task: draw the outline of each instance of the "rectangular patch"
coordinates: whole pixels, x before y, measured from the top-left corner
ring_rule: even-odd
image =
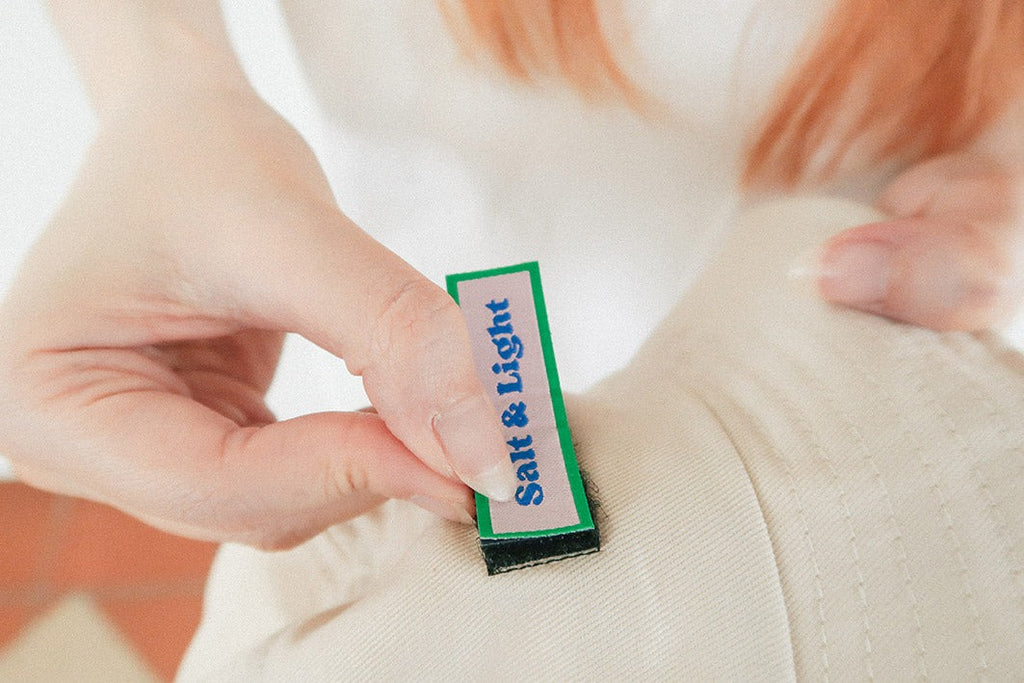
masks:
[[[598,551],[599,538],[579,471],[558,379],[537,263],[533,262],[502,268],[447,276],[448,293],[459,303],[467,324],[477,373],[501,419],[509,454],[519,482],[514,500],[505,503],[493,502],[478,493],[476,497],[478,528],[488,572],[492,574]]]

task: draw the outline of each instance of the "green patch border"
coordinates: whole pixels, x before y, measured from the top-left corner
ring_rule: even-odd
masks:
[[[595,528],[573,445],[556,365],[547,312],[541,283],[539,263],[533,261],[519,264],[484,270],[446,275],[446,287],[450,296],[459,304],[458,284],[465,281],[492,277],[525,271],[529,272],[538,327],[553,412],[564,463],[580,523],[571,526],[530,531],[494,533],[492,523],[489,499],[477,492],[476,499],[478,527],[481,539],[532,538],[556,535]]]

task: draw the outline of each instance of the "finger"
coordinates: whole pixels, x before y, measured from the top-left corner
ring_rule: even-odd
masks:
[[[895,217],[953,214],[964,215],[968,213],[975,219],[990,222],[1006,221],[1017,203],[1016,179],[1008,167],[989,157],[975,154],[957,154],[932,159],[916,165],[896,178],[886,189],[878,201],[879,208]]]
[[[254,428],[244,428],[183,396],[157,392],[134,392],[106,397],[83,407],[76,415],[76,462],[90,462],[82,481],[93,480],[93,494],[172,532],[219,541],[232,540],[272,549],[291,547],[335,523],[349,519],[389,498],[408,499],[457,522],[471,523],[472,498],[468,488],[427,468],[395,439],[378,417],[366,414],[321,413]],[[116,478],[97,480],[97,472],[116,473]]]
[[[364,414],[323,413],[305,416],[263,427],[250,433],[234,432],[224,449],[222,475],[235,482],[248,472],[259,478],[254,488],[274,491],[274,496],[292,511],[290,529],[279,535],[259,539],[261,545],[274,547],[289,546],[339,521],[353,517],[389,498],[409,500],[447,519],[466,524],[473,524],[474,500],[468,488],[429,469],[392,436],[382,420],[375,416]],[[240,492],[245,496],[251,489],[247,484]],[[282,481],[294,482],[282,487]]]
[[[193,399],[219,412],[242,426],[265,424],[276,421],[264,402],[283,343],[283,335],[259,330],[243,330],[233,335],[219,338],[194,340],[143,347],[140,352],[171,369],[187,386]]]
[[[217,371],[195,370],[179,371],[179,377],[189,387],[191,398],[225,416],[240,426],[257,426],[271,423],[275,421],[274,415],[265,404],[263,392],[247,383]]]
[[[981,330],[1004,320],[1012,313],[1021,294],[1021,284],[1011,249],[997,232],[968,222],[957,222],[952,219],[910,218],[862,226],[843,232],[826,243],[821,254],[817,283],[821,295],[828,301],[905,322],[938,330]]]
[[[258,298],[247,303],[245,308],[274,317],[266,322],[300,334],[344,359],[352,373],[362,376],[370,400],[393,434],[436,472],[456,476],[476,490],[498,500],[510,500],[515,490],[515,480],[496,413],[474,371],[467,330],[455,302],[442,290],[336,212],[324,219],[304,223],[305,235],[291,235],[260,256],[260,267],[246,269],[260,278],[245,289],[259,293]]]

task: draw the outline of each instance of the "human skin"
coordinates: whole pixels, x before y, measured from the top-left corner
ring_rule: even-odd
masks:
[[[473,506],[469,485],[495,498],[510,499],[515,483],[496,418],[472,369],[466,332],[451,298],[353,224],[337,207],[315,158],[296,132],[254,94],[231,52],[216,2],[173,0],[50,0],[51,11],[81,72],[99,121],[99,132],[64,203],[26,260],[0,312],[0,451],[11,457],[20,478],[37,486],[111,503],[161,528],[194,537],[284,548],[392,497],[408,499],[450,519],[470,523]],[[881,201],[894,220],[849,230],[825,244],[820,260],[805,271],[826,299],[886,316],[940,329],[978,329],[1005,315],[1020,294],[1014,247],[1020,172],[989,157],[960,155],[919,165],[896,180]],[[263,403],[285,332],[297,332],[343,359],[363,380],[376,413],[326,413],[277,422]]]
[[[819,261],[805,274],[813,278],[822,296],[828,301],[936,330],[980,330],[1006,322],[1018,310],[1024,289],[1024,229],[1021,206],[1024,172],[1013,160],[1013,146],[999,154],[971,151],[947,155],[916,164],[893,180],[876,203],[892,219],[854,228],[833,237],[821,248]]]
[[[496,416],[474,372],[465,325],[451,297],[368,236],[339,211],[314,156],[296,132],[254,94],[233,56],[215,2],[88,0],[54,0],[50,7],[81,72],[99,120],[99,130],[68,196],[24,263],[0,312],[0,450],[10,457],[20,478],[41,487],[109,502],[164,529],[200,538],[239,541],[270,548],[290,546],[389,497],[408,499],[452,519],[470,524],[473,505],[470,486],[498,499],[510,499],[515,483]],[[325,413],[276,422],[263,403],[286,332],[297,332],[343,359],[354,374],[361,375],[376,413]]]

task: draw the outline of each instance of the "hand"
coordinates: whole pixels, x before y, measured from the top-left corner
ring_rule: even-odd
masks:
[[[823,247],[816,275],[818,290],[826,300],[890,318],[938,330],[980,330],[1008,320],[1024,298],[1024,222],[1020,202],[1024,179],[1024,168],[1005,165],[988,156],[964,153],[941,157],[918,164],[896,178],[883,193],[878,206],[893,219],[854,228],[835,236]]]
[[[28,483],[113,504],[159,527],[198,538],[240,541],[266,547],[288,547],[389,497],[411,499],[454,520],[471,521],[472,497],[464,482],[495,497],[509,499],[515,485],[497,419],[473,371],[466,328],[451,298],[341,215],[313,155],[297,134],[250,91],[180,94],[174,100],[127,108],[104,121],[71,193],[27,259],[0,313],[0,447]],[[352,372],[361,376],[377,413],[327,413],[276,422],[263,403],[286,331],[295,331],[344,359]]]

